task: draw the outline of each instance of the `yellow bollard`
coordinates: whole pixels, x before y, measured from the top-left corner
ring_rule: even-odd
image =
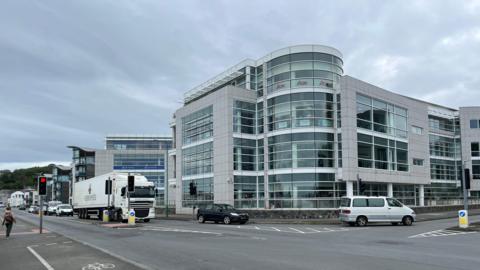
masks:
[[[466,210],[460,210],[459,212],[458,210],[459,223],[459,227],[462,228],[468,228],[469,226],[468,215],[468,211]]]
[[[103,216],[103,222],[109,222],[109,212],[108,210],[104,210],[103,213],[102,218]]]
[[[128,220],[128,224],[131,225],[135,225],[135,212],[132,208],[129,213]]]

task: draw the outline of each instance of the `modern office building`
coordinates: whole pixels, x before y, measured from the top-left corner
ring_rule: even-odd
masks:
[[[157,190],[157,204],[163,204],[164,200],[164,185],[165,181],[167,152],[172,146],[172,138],[168,136],[150,136],[144,135],[140,136],[126,135],[114,135],[106,137],[105,149],[95,149],[73,146],[68,146],[73,150],[72,171],[73,181],[80,181],[114,171],[117,172],[126,172],[139,173],[143,175],[149,180],[155,183]]]
[[[70,186],[72,174],[72,167],[55,164],[50,164],[49,166],[52,170],[51,184],[50,187],[51,196],[51,200],[56,201],[60,201],[63,203],[69,203],[70,193]]]
[[[340,196],[357,194],[357,178],[367,185],[364,194],[394,196],[410,205],[457,204],[461,200],[462,165],[473,173],[471,197],[478,199],[480,186],[480,107],[453,109],[397,94],[344,74],[342,54],[334,48],[320,45],[299,45],[277,50],[257,60],[247,59],[186,93],[183,106],[175,112],[171,125],[174,139],[171,161],[174,163],[169,186],[175,192],[177,212],[191,213],[192,207],[211,202],[228,203],[240,208],[269,209],[325,209],[338,207]]]

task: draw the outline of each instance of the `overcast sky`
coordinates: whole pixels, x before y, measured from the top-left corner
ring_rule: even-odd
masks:
[[[321,44],[336,47],[343,53],[346,74],[398,93],[451,107],[480,105],[480,1],[276,1],[133,1],[129,0],[51,1],[1,0],[0,9],[0,169],[10,169],[54,162],[69,162],[72,154],[67,145],[103,148],[106,134],[170,134],[168,123],[174,110],[181,106],[183,93],[246,58],[257,59],[276,49],[297,44]]]

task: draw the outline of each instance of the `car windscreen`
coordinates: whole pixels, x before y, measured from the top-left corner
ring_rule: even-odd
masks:
[[[62,205],[57,208],[61,209],[72,209],[71,206],[67,205]]]
[[[140,198],[138,197],[145,198],[154,198],[155,196],[155,192],[154,187],[135,187],[135,190],[132,194],[131,192],[131,197],[133,197]]]
[[[225,210],[234,211],[235,209],[233,206],[229,205],[220,205],[221,208]]]
[[[350,207],[350,205],[351,199],[349,198],[342,198],[341,200],[340,207]]]

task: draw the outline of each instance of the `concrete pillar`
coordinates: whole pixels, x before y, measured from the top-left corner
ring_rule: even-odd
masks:
[[[387,186],[387,196],[389,197],[393,197],[393,185],[392,183],[388,183]]]
[[[424,206],[424,185],[419,185],[419,206]]]
[[[347,196],[351,197],[352,195],[353,197],[353,182],[351,181],[346,181],[346,192]]]

